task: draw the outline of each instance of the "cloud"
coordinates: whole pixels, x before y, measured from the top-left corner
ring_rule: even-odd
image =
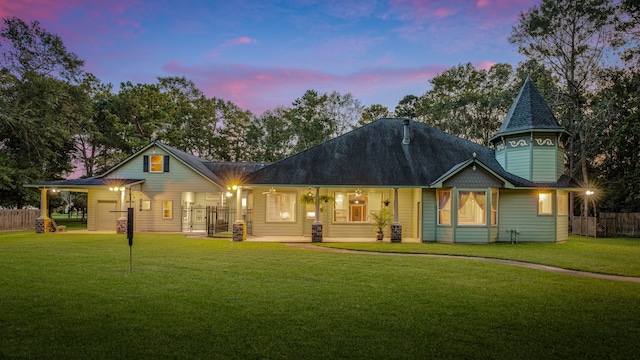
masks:
[[[208,56],[213,57],[217,57],[221,53],[223,49],[227,48],[241,45],[254,44],[259,44],[258,40],[249,37],[243,36],[225,42],[215,48],[208,53]]]
[[[382,88],[389,92],[405,92],[408,87],[421,88],[420,93],[424,92],[427,80],[446,68],[440,65],[427,65],[417,68],[399,68],[395,69],[373,68],[363,70],[345,75],[338,75],[327,72],[296,68],[284,68],[251,66],[240,64],[190,66],[176,61],[164,65],[163,70],[171,75],[191,78],[207,96],[220,98],[234,103],[257,114],[279,106],[288,106],[297,98],[303,95],[305,91],[311,89],[321,92],[337,91],[344,94],[350,93],[367,105],[374,103],[381,103],[391,108],[401,99],[396,95],[386,98],[376,97]]]
[[[489,70],[492,66],[496,64],[496,62],[492,61],[480,61],[482,62],[477,62],[475,65],[476,69]]]
[[[495,27],[507,25],[511,25],[517,18],[521,10],[526,7],[530,8],[539,4],[541,0],[478,0],[474,1],[462,0],[433,0],[429,1],[419,0],[391,0],[389,4],[389,12],[400,20],[414,23],[413,27],[404,23],[403,27],[417,29],[428,28],[427,24],[434,28],[451,27],[462,23],[480,27],[487,28],[490,24]]]
[[[16,16],[27,22],[34,20],[42,21],[47,20],[57,20],[70,9],[79,7],[82,2],[79,0],[60,1],[54,0],[35,0],[27,1],[5,0],[0,0],[0,17],[4,18]]]

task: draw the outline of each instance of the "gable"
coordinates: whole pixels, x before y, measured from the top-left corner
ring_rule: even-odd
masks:
[[[134,155],[109,172],[106,178],[137,178],[146,180],[143,187],[146,191],[155,191],[159,192],[168,191],[216,191],[221,188],[212,181],[185,164],[172,154],[157,146],[153,146]],[[152,164],[149,163],[153,157],[157,157],[162,162],[161,171],[151,171]]]
[[[504,183],[481,167],[473,165],[475,166],[468,166],[460,171],[450,178],[443,182],[443,186],[446,187],[469,188],[489,188],[487,187],[499,188],[504,187]]]

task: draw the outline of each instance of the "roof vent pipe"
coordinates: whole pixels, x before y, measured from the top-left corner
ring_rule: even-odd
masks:
[[[403,120],[404,130],[404,135],[402,143],[404,144],[408,144],[410,143],[409,132],[409,124],[410,120],[409,119],[405,119]]]

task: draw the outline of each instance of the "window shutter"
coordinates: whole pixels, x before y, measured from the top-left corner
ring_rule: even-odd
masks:
[[[168,156],[164,156],[164,162],[163,171],[165,172],[169,172],[169,158],[171,158],[167,155]]]
[[[144,155],[143,158],[143,172],[149,172],[149,157],[148,155]]]

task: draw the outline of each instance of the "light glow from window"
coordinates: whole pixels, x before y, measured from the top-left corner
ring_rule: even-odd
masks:
[[[538,214],[541,215],[552,215],[553,213],[553,198],[552,193],[548,192],[542,192],[538,194]]]
[[[153,172],[163,172],[163,166],[164,156],[160,155],[152,155],[148,158],[150,158],[150,171]]]
[[[486,225],[486,217],[485,213],[486,205],[486,191],[458,191],[458,225]]]
[[[451,190],[437,190],[438,210],[438,225],[451,225]]]
[[[275,193],[273,194],[266,194],[266,211],[267,215],[266,218],[267,222],[295,222],[296,206],[296,193]]]

